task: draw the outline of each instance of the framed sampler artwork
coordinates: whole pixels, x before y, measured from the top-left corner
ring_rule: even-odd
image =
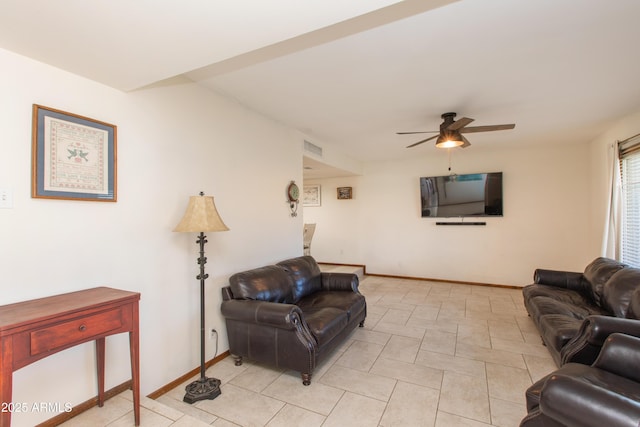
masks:
[[[117,202],[117,126],[79,115],[33,104],[32,139],[32,197],[58,199],[112,202]]]
[[[311,207],[316,206],[321,206],[321,185],[305,185],[303,189],[303,206]]]

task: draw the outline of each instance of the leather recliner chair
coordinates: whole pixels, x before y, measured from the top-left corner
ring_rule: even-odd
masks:
[[[640,423],[640,369],[640,338],[618,333],[614,333],[607,338],[595,362],[591,366],[578,363],[568,363],[535,383],[525,393],[528,413],[521,423],[519,427],[553,427],[564,426],[597,427],[638,427]]]

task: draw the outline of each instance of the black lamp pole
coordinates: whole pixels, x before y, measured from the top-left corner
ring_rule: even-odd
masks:
[[[207,241],[204,233],[201,231],[196,242],[200,247],[200,255],[197,262],[200,266],[200,273],[196,278],[200,280],[200,343],[201,351],[200,378],[190,384],[185,388],[186,392],[183,400],[191,404],[197,401],[207,399],[213,399],[221,394],[220,388],[221,380],[214,378],[207,378],[205,375],[205,279],[209,278],[205,271],[205,265],[207,261],[204,250],[204,246]]]

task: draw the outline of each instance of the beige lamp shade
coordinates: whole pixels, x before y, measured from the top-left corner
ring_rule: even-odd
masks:
[[[229,229],[224,223],[218,213],[212,196],[204,196],[204,192],[197,196],[191,196],[187,208],[183,217],[173,231],[176,232],[198,232],[221,231],[228,231]]]

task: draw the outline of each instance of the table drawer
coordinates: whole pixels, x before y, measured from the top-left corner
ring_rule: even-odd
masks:
[[[36,330],[30,333],[30,340],[31,356],[33,356],[75,343],[80,343],[91,339],[122,327],[125,323],[123,317],[122,308],[115,309],[76,319],[55,325]]]

